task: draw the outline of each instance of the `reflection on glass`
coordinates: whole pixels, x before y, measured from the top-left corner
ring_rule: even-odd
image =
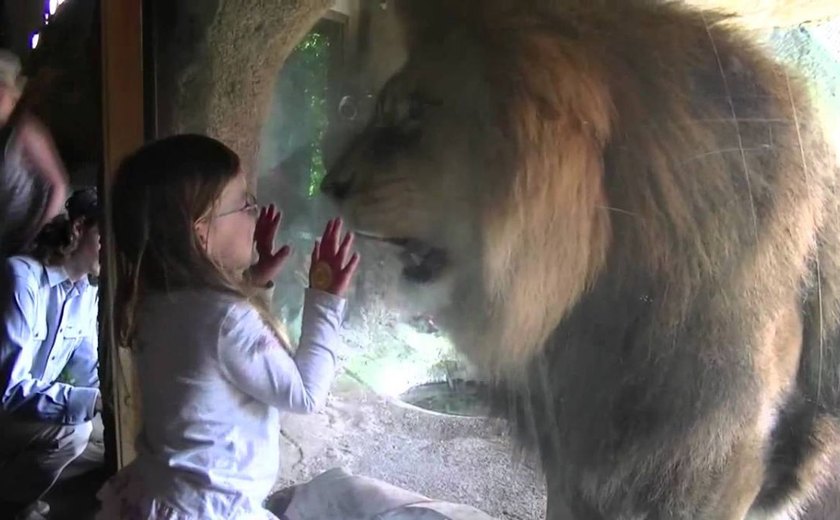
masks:
[[[278,281],[273,306],[279,318],[288,326],[292,338],[298,337],[300,329],[302,293],[308,267],[309,248],[325,222],[335,212],[319,194],[318,187],[325,174],[325,140],[331,120],[346,131],[361,128],[372,113],[376,97],[370,92],[344,92],[333,79],[339,74],[343,59],[342,23],[323,19],[296,47],[278,75],[273,101],[263,130],[260,161],[259,194],[263,202],[276,202],[284,212],[282,239],[293,247],[294,251]],[[392,306],[399,288],[394,279],[400,267],[382,268],[396,259],[379,245],[371,247],[360,240],[358,246],[364,258],[353,294],[344,336],[351,350],[345,371],[379,393],[396,397],[403,395],[404,400],[443,412],[474,415],[480,408],[471,389],[460,382],[468,376],[468,367],[429,316],[400,313]]]

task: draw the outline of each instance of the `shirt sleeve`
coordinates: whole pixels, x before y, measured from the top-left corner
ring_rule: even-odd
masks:
[[[232,308],[222,322],[218,347],[218,355],[223,372],[232,384],[259,401],[286,411],[297,413],[311,413],[323,406],[336,371],[336,353],[341,344],[339,333],[345,302],[342,298],[326,293],[308,289],[305,299],[301,340],[297,352],[292,357],[269,328],[263,323],[256,310],[249,306],[239,305]]]
[[[32,377],[32,363],[40,343],[34,338],[38,310],[35,303],[36,288],[23,277],[16,275],[12,277],[13,293],[4,317],[2,343],[0,347],[0,383],[2,387],[0,406],[3,410],[38,420],[66,424],[77,424],[93,419],[96,399],[100,392],[95,388],[82,388]]]

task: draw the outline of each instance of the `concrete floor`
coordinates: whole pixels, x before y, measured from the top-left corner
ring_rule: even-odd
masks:
[[[51,520],[93,520],[99,504],[96,498],[96,494],[108,476],[102,472],[94,472],[64,481],[56,485],[44,499],[51,505],[51,512],[47,519]]]
[[[309,416],[286,415],[282,420],[283,442],[279,488],[308,480],[322,472],[335,467],[343,467],[354,474],[377,478],[431,498],[471,505],[499,519],[536,520],[544,517],[545,496],[542,478],[528,462],[515,460],[513,446],[503,422],[481,418],[447,416],[423,411],[377,395],[345,375],[336,382],[328,406],[320,413]]]
[[[373,477],[435,499],[471,505],[499,519],[524,520],[542,520],[545,500],[542,479],[529,463],[515,460],[513,447],[502,422],[480,418],[447,416],[424,411],[375,394],[348,376],[339,376],[327,406],[319,413],[307,416],[285,415],[282,420],[281,468],[276,489],[307,481],[322,472],[335,467],[343,467],[355,474]],[[87,520],[93,518],[97,505],[95,494],[102,482],[102,475],[89,475],[68,481],[57,487],[47,498],[52,507],[51,520]]]

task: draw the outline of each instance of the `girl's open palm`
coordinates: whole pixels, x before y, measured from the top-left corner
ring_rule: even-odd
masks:
[[[309,277],[311,287],[340,296],[345,293],[358,266],[360,258],[357,253],[350,254],[354,238],[352,232],[347,232],[341,241],[342,221],[339,217],[328,221],[321,240],[316,240],[312,253]]]
[[[268,285],[279,273],[283,264],[292,252],[287,244],[274,251],[274,241],[282,219],[282,214],[273,204],[261,208],[255,225],[254,240],[259,259],[249,270],[250,279],[258,286],[262,287]]]

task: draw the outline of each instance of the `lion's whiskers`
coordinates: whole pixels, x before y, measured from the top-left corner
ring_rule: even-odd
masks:
[[[817,297],[819,328],[819,335],[818,344],[819,348],[818,361],[817,392],[817,401],[819,402],[821,395],[824,355],[824,323],[822,289],[822,276],[819,253],[815,254],[815,264],[817,284]],[[798,112],[790,85],[789,75],[785,72],[785,81],[792,112],[793,120],[797,138],[805,181],[810,194],[812,197],[813,185],[802,139],[800,124],[798,116]]]
[[[746,148],[724,148],[713,150],[687,157],[684,162],[692,161],[715,155],[720,155],[728,153],[738,153],[745,154],[748,152],[763,152],[772,148],[772,145],[767,144],[756,147]]]
[[[598,205],[597,208],[609,211],[642,219],[644,218],[641,215],[624,209],[602,205]]]
[[[720,72],[727,101],[730,109],[732,120],[735,126],[738,143],[738,147],[741,151],[741,155],[744,171],[744,175],[749,194],[754,231],[755,236],[758,236],[757,216],[747,160],[744,148],[740,124],[736,113],[733,99],[729,85],[718,49],[707,20],[705,13],[702,13],[705,29],[715,55],[717,64]]]
[[[738,117],[734,120],[740,123],[790,123],[791,120],[784,118],[760,118]],[[732,122],[733,118],[693,118],[687,123],[698,122]]]

